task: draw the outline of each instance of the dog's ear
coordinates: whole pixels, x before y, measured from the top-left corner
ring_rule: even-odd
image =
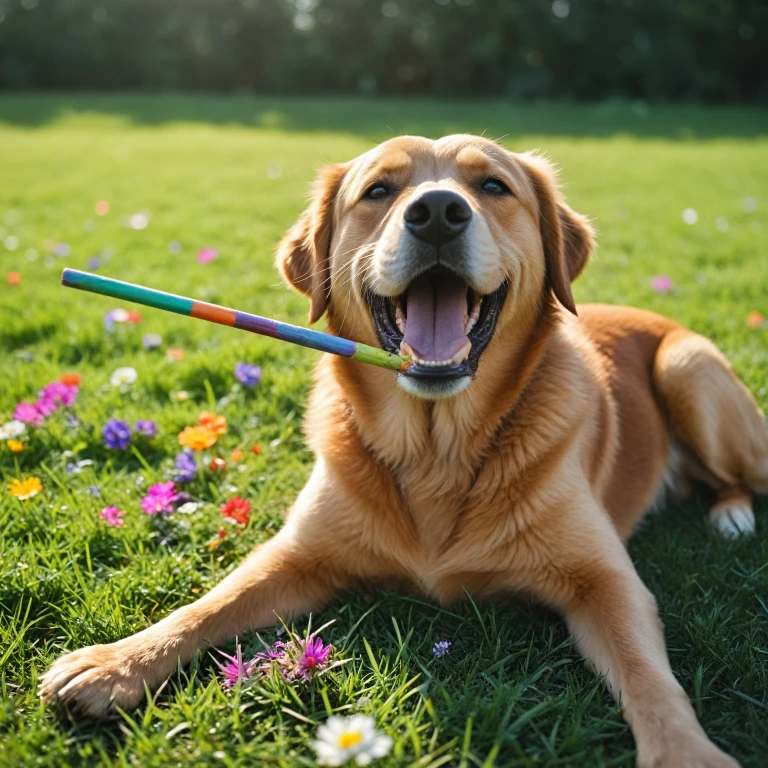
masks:
[[[278,268],[288,285],[309,297],[311,301],[308,323],[313,324],[320,318],[326,309],[330,290],[329,253],[332,234],[334,203],[348,166],[340,164],[322,167],[313,185],[308,207],[278,244],[276,258]]]
[[[548,282],[555,296],[566,309],[576,315],[576,307],[570,284],[583,270],[594,247],[594,231],[585,216],[576,213],[566,204],[557,184],[555,169],[546,159],[534,154],[526,154],[520,157],[536,192],[539,210],[540,229],[546,264]]]

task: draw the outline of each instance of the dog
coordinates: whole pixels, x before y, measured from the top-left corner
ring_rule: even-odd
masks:
[[[635,571],[624,545],[664,486],[702,480],[718,493],[708,517],[716,530],[730,537],[754,532],[753,494],[768,492],[768,429],[754,399],[711,342],[670,320],[635,308],[575,304],[570,284],[584,269],[594,244],[594,230],[563,200],[552,164],[534,153],[515,154],[479,136],[453,135],[434,141],[417,137],[393,138],[348,163],[332,165],[319,172],[308,207],[277,247],[277,266],[289,285],[310,299],[310,324],[327,314],[328,331],[410,357],[410,367],[401,374],[329,355],[320,359],[306,417],[306,435],[317,461],[283,528],[207,595],[127,639],[74,651],[57,660],[41,680],[42,699],[65,702],[88,716],[105,717],[116,707],[132,708],[198,651],[245,631],[319,609],[339,591],[375,582],[415,590],[441,603],[505,592],[535,599],[561,612],[587,661],[621,701],[637,745],[637,765],[659,768],[724,768],[738,765],[707,738],[669,664],[655,601]]]

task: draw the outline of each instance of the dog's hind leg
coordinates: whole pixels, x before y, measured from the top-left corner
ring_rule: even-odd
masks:
[[[667,416],[673,437],[681,442],[693,456],[687,468],[696,479],[703,481],[718,492],[718,498],[709,515],[709,519],[718,532],[728,537],[754,532],[752,496],[757,493],[768,493],[768,426],[751,393],[736,376],[725,358],[710,341],[688,330],[679,328],[667,334],[662,341],[654,362],[654,385]]]

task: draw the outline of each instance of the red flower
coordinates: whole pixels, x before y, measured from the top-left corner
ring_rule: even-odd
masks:
[[[254,444],[251,449],[251,453],[258,455],[261,453],[261,449],[259,445],[260,444]]]
[[[133,311],[129,311],[127,314],[127,318],[126,322],[134,324],[140,323],[142,319],[140,313]]]
[[[209,470],[216,472],[223,472],[226,468],[226,463],[221,457],[215,457],[211,462],[209,466]]]
[[[224,504],[222,504],[220,508],[224,517],[232,522],[242,525],[247,525],[250,518],[251,505],[249,501],[245,500],[238,496],[235,496]]]

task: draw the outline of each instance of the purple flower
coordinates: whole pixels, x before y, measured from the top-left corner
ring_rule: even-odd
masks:
[[[155,422],[151,420],[138,420],[135,426],[137,432],[147,437],[152,437],[157,434],[157,426]]]
[[[101,492],[99,488],[97,486],[90,484],[92,485],[88,485],[88,490],[91,495],[97,498],[101,496]]]
[[[312,680],[315,674],[326,667],[332,650],[331,645],[325,645],[320,638],[313,635],[305,639],[295,639],[285,643],[278,641],[264,652],[256,654],[255,661],[260,662],[259,669],[264,674],[268,674],[273,664],[275,665],[284,679],[289,682],[300,680],[306,682]]]
[[[44,416],[31,404],[26,402],[22,402],[17,405],[13,415],[13,419],[27,423],[31,423],[39,427],[43,422]]]
[[[122,511],[118,508],[113,506],[107,506],[100,511],[100,516],[106,523],[108,525],[115,527],[122,527],[123,523]]]
[[[104,441],[107,447],[114,450],[123,450],[127,448],[131,440],[131,430],[127,423],[113,418],[107,422],[102,431]]]
[[[75,402],[78,392],[78,386],[69,385],[56,381],[49,384],[41,391],[38,393],[41,398],[52,400],[58,405],[66,407],[71,407]]]
[[[46,397],[42,397],[35,402],[34,407],[43,418],[48,416],[57,410],[57,404],[55,400]]]
[[[106,330],[111,333],[114,331],[115,323],[123,323],[127,322],[128,316],[128,312],[121,308],[117,308],[106,313],[103,317],[103,322]]]
[[[259,384],[261,377],[261,368],[256,365],[243,362],[237,362],[235,369],[235,378],[247,387],[254,387]]]
[[[173,511],[173,504],[178,500],[179,496],[177,492],[173,480],[168,482],[158,483],[151,486],[147,489],[147,495],[142,499],[141,504],[142,509],[149,515],[154,515],[160,513],[169,513]]]
[[[311,679],[316,669],[321,670],[326,666],[332,649],[330,645],[324,645],[320,637],[310,637],[305,640],[298,642],[301,649],[298,658],[297,669],[297,673],[302,679],[307,680]]]
[[[142,341],[142,345],[144,349],[149,350],[159,348],[162,344],[162,338],[159,334],[153,333],[148,333],[143,336]]]
[[[436,658],[441,658],[450,653],[450,649],[453,644],[449,641],[439,641],[434,644],[432,651]]]
[[[177,482],[190,482],[195,478],[197,471],[197,465],[194,458],[194,451],[187,447],[183,452],[177,455],[175,462],[175,470],[174,474]]]
[[[101,263],[99,258],[95,256],[88,259],[87,264],[88,269],[95,271],[99,269]]]
[[[286,644],[280,641],[276,641],[273,646],[266,649],[266,651],[257,653],[254,659],[265,662],[270,662],[282,658],[286,653]]]
[[[222,664],[215,660],[214,661],[219,668],[222,674],[222,686],[229,689],[233,687],[238,683],[248,679],[253,673],[256,663],[255,659],[247,662],[243,662],[241,645],[236,644],[236,655],[233,657],[221,651],[217,651],[220,655],[226,659],[228,663]]]

